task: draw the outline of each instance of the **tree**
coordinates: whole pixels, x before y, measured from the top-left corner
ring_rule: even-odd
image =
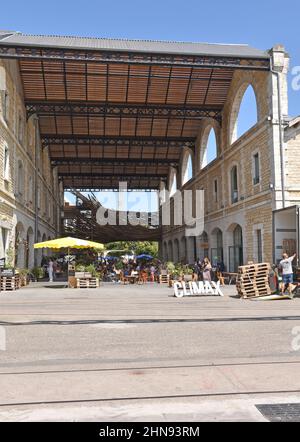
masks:
[[[106,244],[106,248],[109,250],[117,250],[132,251],[135,255],[146,254],[150,255],[156,258],[158,255],[158,244],[157,242],[145,241],[117,241],[119,242],[114,242]]]

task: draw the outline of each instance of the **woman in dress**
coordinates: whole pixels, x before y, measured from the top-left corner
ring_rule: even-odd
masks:
[[[203,281],[206,281],[211,282],[211,274],[212,266],[210,261],[209,258],[205,258],[203,262]]]

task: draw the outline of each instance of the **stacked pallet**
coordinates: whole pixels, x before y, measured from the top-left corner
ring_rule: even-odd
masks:
[[[265,296],[273,294],[272,293],[269,283],[269,275],[271,267],[269,263],[262,263],[239,267],[237,282],[236,286],[239,294],[243,299],[260,297]]]
[[[170,277],[168,273],[162,272],[159,276],[159,283],[162,284],[169,284]]]
[[[16,290],[20,288],[20,279],[18,275],[14,276],[1,276],[1,291],[12,291]]]
[[[77,288],[95,288],[99,287],[99,279],[97,278],[77,278]]]

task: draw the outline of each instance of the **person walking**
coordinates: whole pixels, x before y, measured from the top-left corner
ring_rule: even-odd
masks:
[[[296,288],[296,285],[293,284],[293,272],[292,263],[296,257],[296,254],[292,255],[294,256],[289,257],[287,253],[283,253],[283,258],[280,262],[279,266],[281,270],[282,274],[281,294],[283,295],[287,287],[290,296],[292,293]]]

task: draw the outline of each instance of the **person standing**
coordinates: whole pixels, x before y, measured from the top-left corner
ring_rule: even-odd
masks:
[[[48,268],[49,282],[53,282],[54,265],[53,261],[51,260],[53,259],[50,259],[48,264]]]
[[[296,254],[292,255],[294,256],[289,257],[287,253],[283,253],[283,258],[280,262],[280,267],[282,274],[281,294],[284,295],[284,290],[288,289],[290,296],[296,287],[293,283],[293,272],[292,263],[296,257]]]
[[[206,281],[211,282],[211,274],[212,266],[210,261],[209,258],[205,258],[203,262],[202,272],[203,276],[203,281],[206,282]]]

